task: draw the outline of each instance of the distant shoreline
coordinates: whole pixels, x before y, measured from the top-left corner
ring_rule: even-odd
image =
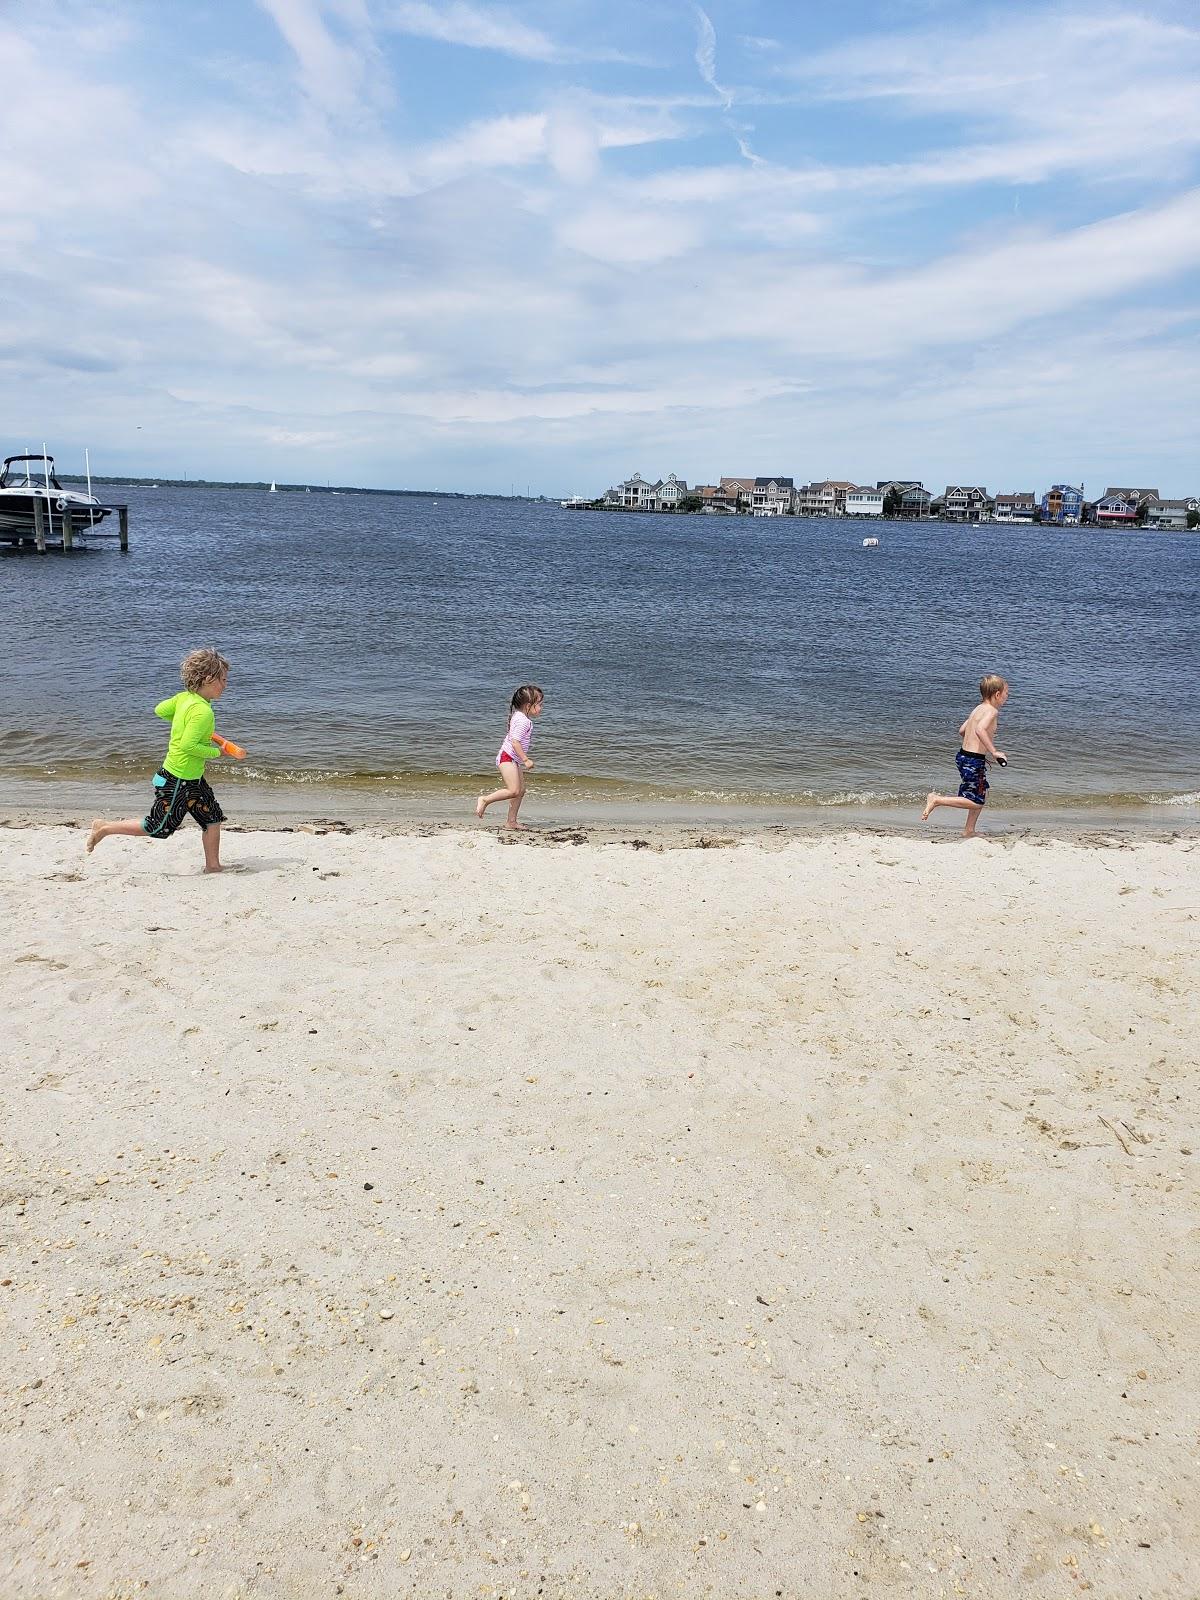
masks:
[[[276,492],[280,494],[347,495],[405,497],[454,500],[515,501],[530,504],[558,504],[550,496],[506,495],[497,493],[431,489],[377,488],[348,485],[288,484],[276,483]],[[207,489],[271,492],[267,481],[228,481],[197,478],[175,479],[162,477],[92,474],[90,481],[93,485],[123,486],[132,488]],[[59,471],[56,475],[60,482],[77,484],[88,482],[84,475]]]

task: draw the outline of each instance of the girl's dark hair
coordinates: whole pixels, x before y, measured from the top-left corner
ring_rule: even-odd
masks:
[[[544,700],[543,690],[539,686],[532,684],[527,684],[518,687],[511,698],[509,714],[519,711],[524,712],[527,708]]]

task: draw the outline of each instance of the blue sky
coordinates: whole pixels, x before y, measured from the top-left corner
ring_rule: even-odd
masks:
[[[702,8],[685,0],[206,0],[32,0],[3,7],[7,64],[0,124],[6,203],[0,210],[0,279],[7,326],[0,348],[0,440],[13,449],[47,441],[68,469],[89,445],[97,470],[488,490],[597,491],[634,470],[710,482],[721,473],[985,483],[992,490],[1042,489],[1055,480],[1148,484],[1174,494],[1200,489],[1196,442],[1200,313],[1200,16],[1194,4],[983,5],[967,0],[713,0]]]

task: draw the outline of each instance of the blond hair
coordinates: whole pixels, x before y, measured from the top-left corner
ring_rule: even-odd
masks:
[[[1007,682],[1002,676],[990,672],[982,677],[979,684],[979,692],[982,700],[990,700],[997,694],[1007,687]]]
[[[197,693],[203,684],[214,678],[225,679],[229,674],[229,661],[214,648],[203,648],[189,652],[182,661],[180,668],[181,678],[185,689]]]

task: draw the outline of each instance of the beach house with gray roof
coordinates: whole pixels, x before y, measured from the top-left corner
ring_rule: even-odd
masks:
[[[793,508],[795,496],[794,480],[790,477],[756,477],[754,481],[752,500],[753,513],[760,516],[789,514]]]
[[[1145,528],[1163,531],[1186,531],[1189,525],[1189,513],[1200,513],[1200,499],[1193,496],[1180,499],[1157,499],[1147,504],[1144,524]]]
[[[1158,499],[1158,490],[1116,486],[1109,486],[1104,495],[1095,502],[1092,515],[1097,526],[1130,527],[1137,525],[1143,507]]]
[[[995,498],[993,518],[996,522],[1013,523],[1033,523],[1036,509],[1036,501],[1032,492],[1013,492],[1011,493],[997,493]]]
[[[920,481],[910,480],[885,480],[877,482],[876,487],[884,494],[885,504],[890,497],[896,517],[912,519],[929,517],[933,497]]]
[[[848,490],[846,496],[846,514],[852,516],[882,516],[884,511],[885,493],[880,487],[860,486]]]
[[[990,503],[986,488],[979,486],[964,486],[948,485],[943,498],[942,519],[950,521],[979,523],[987,519]]]

